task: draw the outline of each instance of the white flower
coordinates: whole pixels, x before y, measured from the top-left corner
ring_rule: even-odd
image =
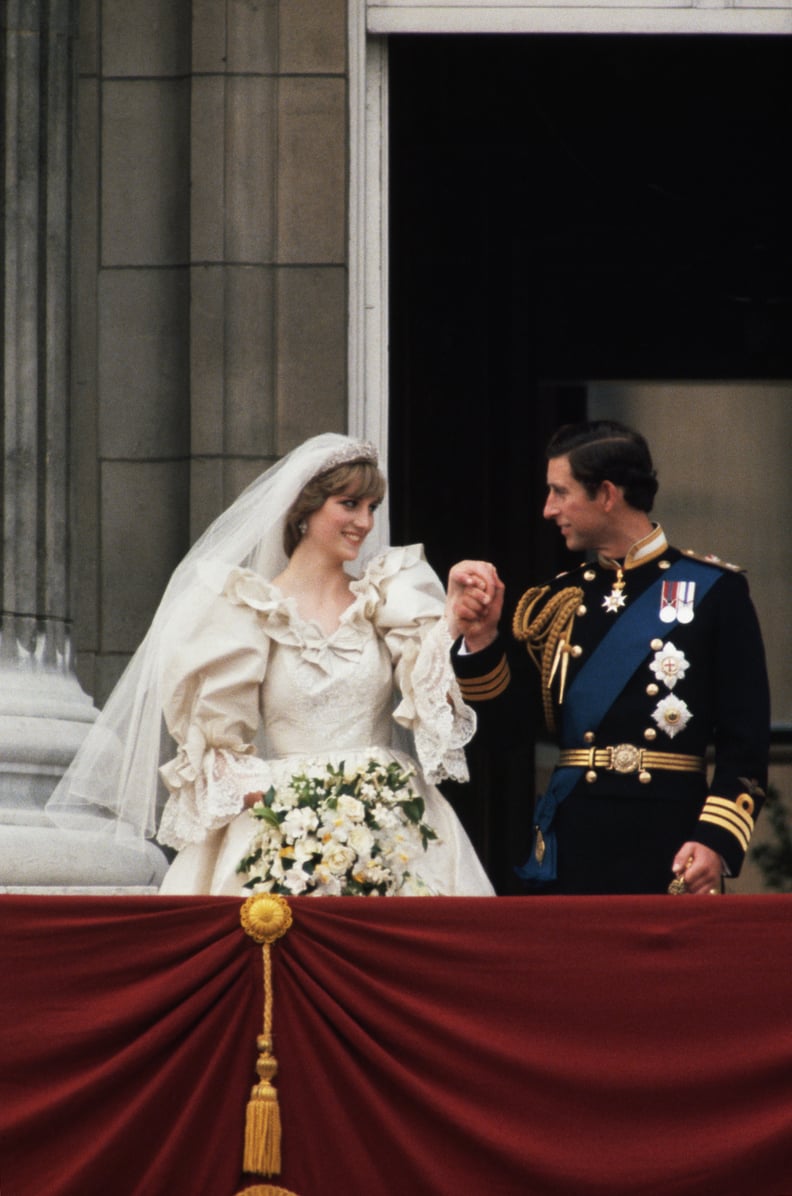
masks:
[[[653,713],[652,717],[660,729],[666,733],[670,738],[674,738],[687,724],[693,716],[686,703],[671,693],[659,702]]]
[[[283,880],[284,885],[289,892],[294,895],[300,895],[305,891],[311,881],[311,877],[300,868],[295,866],[285,872]]]
[[[373,808],[373,816],[376,823],[380,829],[388,831],[393,830],[401,825],[401,820],[397,811],[384,805],[378,801]]]
[[[397,865],[406,866],[411,860],[413,853],[413,845],[407,837],[403,833],[398,833],[393,836],[386,854],[388,861]]]
[[[318,839],[314,836],[309,835],[301,839],[296,839],[293,845],[294,855],[295,861],[301,864],[312,860],[317,856],[322,854],[322,846]]]
[[[329,811],[330,816],[329,819],[323,822],[319,828],[318,835],[323,842],[335,841],[341,843],[346,843],[348,838],[351,826],[345,819],[335,816],[335,811]]]
[[[325,863],[332,873],[338,876],[342,875],[355,862],[355,852],[350,848],[338,843],[332,843],[325,852],[323,858]]]
[[[673,689],[677,681],[683,679],[686,671],[689,666],[689,662],[682,651],[678,649],[670,641],[655,653],[653,662],[649,666],[657,679],[665,684],[668,689]]]
[[[385,883],[389,883],[393,880],[393,876],[391,872],[376,861],[371,861],[361,869],[361,875],[364,880],[377,885]]]
[[[286,815],[281,824],[284,835],[290,839],[295,840],[315,830],[318,825],[318,819],[316,813],[313,809],[304,807],[293,807]]]
[[[269,875],[277,882],[282,880],[285,873],[280,852],[273,852],[270,857],[270,861],[268,869]]]
[[[290,787],[292,786],[287,786],[278,792],[275,804],[279,810],[289,809],[297,805],[299,798],[299,794]]]
[[[409,879],[414,891],[421,881],[407,869],[435,834],[423,821],[423,800],[410,787],[411,772],[395,762],[385,764],[372,760],[355,772],[346,772],[343,766],[306,770],[293,776],[279,791],[272,787],[250,811],[258,825],[247,854],[237,869],[249,877],[244,886],[254,890],[294,894],[363,895],[374,896],[389,895],[402,891]]]
[[[316,892],[326,895],[342,895],[342,886],[341,879],[333,874],[324,862],[320,862],[316,864],[313,874],[313,880]]]
[[[359,822],[363,820],[365,813],[365,806],[363,802],[350,795],[343,794],[338,798],[337,809],[338,815],[353,822]]]
[[[375,843],[373,832],[367,826],[356,826],[351,829],[348,839],[348,845],[356,853],[358,857],[362,858],[370,856],[374,847]]]

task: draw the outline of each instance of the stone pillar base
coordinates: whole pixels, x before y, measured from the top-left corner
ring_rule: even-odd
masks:
[[[0,668],[0,821],[5,810],[41,810],[76,753],[98,712],[80,686],[75,675],[50,669],[34,672],[17,668]]]
[[[0,892],[127,893],[157,891],[168,864],[164,854],[154,843],[143,843],[141,848],[128,847],[111,836],[83,830],[64,830],[52,822],[43,808],[99,714],[88,695],[84,693],[65,656],[58,667],[37,666],[36,653],[25,654],[16,636],[5,635],[0,642],[7,658],[17,654],[13,664],[0,664]]]
[[[123,844],[111,836],[76,830],[66,830],[54,825],[43,809],[99,713],[70,670],[0,668],[0,892],[107,893],[156,892],[167,868],[167,858],[154,843],[144,843],[141,850]]]
[[[124,846],[109,836],[66,830],[53,826],[42,814],[40,823],[0,821],[0,892],[34,893],[38,892],[108,894],[156,893],[168,866],[164,853],[153,843],[145,843],[142,850]]]

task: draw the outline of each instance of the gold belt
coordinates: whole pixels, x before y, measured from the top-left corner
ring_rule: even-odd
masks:
[[[558,763],[562,766],[583,767],[589,769],[602,769],[615,771],[621,774],[630,774],[652,769],[685,772],[705,772],[705,757],[644,749],[630,744],[621,744],[613,747],[581,749],[570,749],[561,751]]]

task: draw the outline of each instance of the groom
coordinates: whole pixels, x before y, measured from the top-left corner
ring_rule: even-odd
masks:
[[[557,737],[561,751],[547,791],[537,800],[530,853],[518,871],[529,887],[547,893],[721,893],[723,878],[739,874],[766,788],[769,744],[769,694],[762,638],[744,575],[737,567],[670,547],[661,526],[650,519],[657,482],[648,445],[640,433],[610,420],[562,426],[548,445],[546,518],[555,522],[569,549],[586,554],[586,561],[577,568],[525,593],[513,614],[513,637],[506,642],[497,629],[503,606],[503,587],[493,566],[472,561],[454,565],[449,576],[449,606],[458,638],[452,656],[465,698],[477,711],[481,733],[502,749],[526,739],[538,695],[547,729]],[[707,749],[714,749],[714,766],[707,780]]]

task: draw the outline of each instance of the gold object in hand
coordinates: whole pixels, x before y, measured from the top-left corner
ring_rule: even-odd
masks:
[[[683,869],[674,878],[668,887],[668,893],[672,895],[681,895],[688,891],[684,877],[687,868],[693,863],[694,856],[689,854]]]

